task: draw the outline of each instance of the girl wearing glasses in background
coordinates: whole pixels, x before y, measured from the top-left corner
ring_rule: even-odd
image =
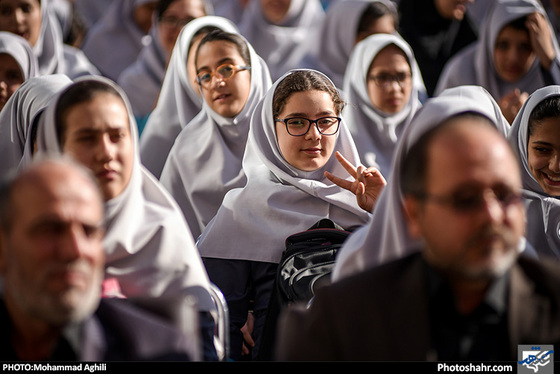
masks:
[[[361,159],[365,165],[377,167],[386,178],[389,174],[392,158],[397,141],[404,128],[421,106],[420,98],[426,95],[422,78],[411,48],[400,36],[386,34],[375,34],[358,43],[351,55],[345,76],[343,90],[347,96],[349,107],[345,112],[344,118],[353,137]]]
[[[203,101],[201,91],[196,79],[197,75],[194,63],[194,58],[199,43],[204,35],[211,31],[219,29],[230,33],[237,33],[237,28],[233,23],[224,17],[210,16],[204,16],[193,20],[184,26],[175,44],[165,75],[159,95],[156,106],[149,116],[140,139],[140,150],[142,162],[153,175],[159,179],[164,165],[170,150],[177,136],[201,110]]]
[[[509,136],[510,142],[517,151],[521,166],[523,186],[523,194],[527,211],[527,223],[526,236],[528,241],[540,255],[560,260],[560,90],[560,86],[547,86],[536,91],[529,97],[513,122]]]
[[[253,359],[259,358],[259,343],[278,264],[288,236],[307,229],[323,218],[328,218],[349,230],[366,223],[378,197],[385,185],[385,178],[375,170],[359,166],[359,159],[350,133],[340,118],[344,104],[332,82],[323,74],[313,70],[293,70],[280,78],[256,107],[252,119],[242,168],[247,177],[246,186],[232,190],[227,193],[220,208],[199,239],[198,246],[210,278],[224,293],[230,309],[231,356],[235,361],[242,358],[243,337],[241,331],[248,318],[249,309],[253,311],[254,328],[251,339],[246,336],[246,343],[251,346]]]
[[[181,131],[171,149],[161,175],[160,180],[178,202],[196,239],[220,207],[223,197],[230,189],[244,186],[246,179],[241,164],[247,138],[252,111],[272,84],[266,63],[256,54],[251,46],[239,35],[218,30],[208,33],[200,42],[195,57],[195,64],[197,72],[196,81],[204,100],[201,112]]]

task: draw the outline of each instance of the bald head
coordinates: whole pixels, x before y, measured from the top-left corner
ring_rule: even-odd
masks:
[[[70,322],[81,320],[93,312],[99,301],[104,269],[103,230],[104,211],[102,198],[96,183],[82,167],[65,160],[44,160],[33,164],[18,175],[4,187],[1,195],[2,225],[0,229],[0,273],[4,278],[4,290],[6,306],[16,324],[23,329],[33,325],[42,324],[61,327]]]

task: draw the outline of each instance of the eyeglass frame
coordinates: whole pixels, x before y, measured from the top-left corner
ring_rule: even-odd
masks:
[[[386,88],[393,84],[393,82],[397,82],[398,86],[402,88],[405,81],[412,78],[412,74],[410,73],[406,73],[390,74],[382,73],[375,76],[368,76],[367,79],[369,80],[373,80],[377,87],[384,88]],[[378,82],[378,78],[382,75],[389,77],[391,79],[383,84],[382,84]],[[405,76],[401,79],[399,79],[399,74]]]
[[[507,191],[506,195],[502,197],[495,191],[491,189],[486,189],[476,196],[477,201],[473,200],[474,204],[460,206],[459,200],[455,193],[443,195],[425,193],[414,193],[415,197],[423,201],[430,201],[448,207],[457,213],[462,214],[469,214],[481,209],[485,205],[489,203],[488,193],[492,195],[492,200],[499,204],[502,209],[506,209],[523,201],[523,196],[521,192],[511,191]]]
[[[226,81],[230,79],[236,75],[239,71],[251,70],[251,66],[237,65],[232,64],[228,63],[226,63],[217,67],[213,72],[207,73],[203,73],[197,74],[196,78],[196,82],[202,87],[206,87],[202,84],[200,76],[204,74],[208,74],[210,75],[210,79],[208,82],[209,85],[210,83],[214,77],[219,77],[222,81]],[[217,72],[220,68],[224,67],[225,66],[229,66],[233,67],[233,72],[231,76],[227,78],[219,76]]]
[[[301,136],[305,136],[310,130],[312,125],[314,124],[321,135],[328,136],[336,135],[339,130],[342,118],[334,116],[326,116],[313,120],[303,117],[291,117],[282,119],[278,118],[275,118],[275,122],[283,122],[289,135],[297,137]],[[288,128],[288,121],[293,119],[301,119],[309,121],[309,124],[307,129],[303,134],[295,135],[291,133]],[[337,126],[336,131],[331,134],[325,134],[321,131],[319,127],[318,122],[319,121],[326,118],[332,118],[337,120]]]

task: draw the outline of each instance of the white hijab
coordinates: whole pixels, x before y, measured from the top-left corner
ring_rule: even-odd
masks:
[[[60,74],[33,77],[25,81],[14,93],[7,102],[0,114],[0,153],[2,157],[0,164],[0,175],[5,175],[8,171],[17,169],[23,159],[30,160],[32,156],[33,144],[30,137],[31,127],[34,123],[35,119],[43,110],[54,96],[65,87],[72,82],[67,76]]]
[[[7,54],[11,56],[15,59],[21,70],[24,81],[30,78],[37,76],[39,73],[38,69],[39,69],[37,57],[34,54],[31,47],[27,41],[18,35],[8,32],[0,31],[0,54]]]
[[[120,74],[125,68],[135,61],[145,42],[148,42],[150,38],[135,24],[133,17],[134,8],[154,0],[113,0],[101,18],[89,29],[85,39],[81,48],[90,61],[96,66],[103,75],[115,81],[117,81]]]
[[[319,41],[319,47],[317,52],[306,56],[305,60],[305,67],[316,69],[326,74],[335,84],[339,88],[343,87],[344,74],[353,49],[356,44],[357,32],[361,16],[367,7],[372,3],[379,2],[387,5],[388,7],[395,8],[395,5],[391,1],[385,0],[347,0],[335,2],[327,8],[325,20],[322,24],[321,37]]]
[[[319,0],[292,0],[286,16],[280,25],[271,24],[264,16],[261,6],[261,0],[254,0],[249,3],[239,24],[240,33],[245,36],[259,54],[267,63],[271,72],[272,79],[276,80],[291,69],[299,68],[305,56],[310,53],[317,53],[319,42],[321,36],[320,32],[325,17],[325,13]]]
[[[548,86],[534,92],[524,104],[512,124],[509,136],[510,142],[516,151],[520,161],[525,200],[527,209],[527,220],[526,237],[538,254],[560,259],[560,198],[546,194],[531,172],[528,163],[528,144],[529,138],[528,131],[530,115],[538,104],[548,98],[555,96],[560,96],[560,86]]]
[[[469,111],[477,112],[489,118],[503,135],[507,135],[507,123],[494,99],[478,86],[451,88],[438,97],[429,99],[406,127],[398,142],[393,162],[392,170],[387,181],[387,185],[381,194],[369,223],[352,234],[347,240],[339,252],[332,276],[334,281],[405,255],[419,249],[419,243],[411,238],[408,232],[402,209],[402,196],[400,190],[400,174],[401,164],[411,146],[424,134],[447,119],[454,115]]]
[[[214,26],[231,33],[238,33],[236,26],[226,18],[214,16],[205,16],[189,22],[182,30],[174,47],[156,106],[150,116],[142,133],[140,144],[141,161],[153,175],[159,178],[169,152],[177,136],[181,131],[200,111],[202,107],[202,99],[192,87],[187,72],[187,62],[189,47],[194,36],[199,30],[207,26]]]
[[[85,56],[82,51],[63,43],[63,36],[61,28],[56,16],[50,6],[49,0],[41,0],[41,26],[39,38],[36,43],[32,48],[34,53],[37,57],[39,66],[39,75],[58,74],[64,74],[68,76],[72,79],[85,75],[98,74],[98,71]]]
[[[337,141],[331,158],[323,167],[311,172],[305,172],[291,166],[282,156],[276,139],[276,127],[273,115],[273,96],[278,83],[292,72],[288,72],[275,83],[255,109],[251,121],[246,151],[243,160],[243,168],[247,177],[246,187],[231,190],[227,193],[217,214],[207,226],[199,240],[198,244],[202,257],[233,259],[277,263],[285,247],[285,239],[290,235],[307,229],[323,218],[329,218],[341,226],[348,229],[365,224],[370,215],[357,205],[356,195],[335,185],[323,175],[326,170],[343,178],[349,175],[335,158],[334,152],[339,151],[354,165],[359,165],[359,159],[350,134],[343,121],[337,134]]]
[[[169,154],[160,178],[161,183],[168,189],[183,211],[194,238],[197,238],[216,213],[226,192],[231,189],[244,186],[246,181],[245,175],[242,169],[242,160],[246,144],[252,111],[272,85],[267,65],[247,42],[250,53],[251,65],[251,83],[249,97],[241,112],[234,118],[223,117],[214,111],[204,101],[202,110],[179,134]]]
[[[352,134],[362,161],[365,165],[377,167],[386,178],[389,176],[392,158],[398,139],[404,128],[421,106],[419,95],[425,91],[419,69],[410,46],[400,36],[385,34],[374,34],[357,44],[350,58],[346,72],[343,89],[348,103],[344,116],[349,129]],[[367,84],[367,77],[372,62],[379,52],[389,45],[395,45],[404,52],[411,68],[412,76],[412,88],[409,101],[399,113],[391,114],[384,113],[373,105],[369,96]]]
[[[538,0],[497,0],[486,17],[481,27],[478,41],[467,47],[450,60],[442,72],[436,91],[436,94],[450,87],[467,84],[475,84],[485,87],[493,96],[497,100],[517,88],[530,94],[537,89],[545,85],[545,81],[542,74],[539,59],[535,58],[534,62],[527,73],[516,82],[509,83],[502,80],[496,72],[494,61],[494,47],[499,33],[504,26],[514,20],[535,12],[544,15],[552,32],[553,30],[546,12]],[[555,83],[560,83],[560,49],[555,35],[552,33],[552,40],[556,55],[551,67],[550,72]]]
[[[79,78],[76,83],[86,79],[100,81],[116,89],[126,104],[129,115],[130,130],[133,138],[134,160],[131,179],[123,192],[118,196],[105,203],[105,216],[106,236],[104,240],[106,255],[106,278],[117,278],[125,297],[153,297],[176,296],[187,290],[197,295],[202,308],[209,308],[208,289],[209,281],[198,252],[186,223],[176,203],[168,193],[139,162],[137,142],[138,138],[136,124],[125,94],[115,83],[103,77]],[[47,108],[38,132],[37,142],[38,148],[37,157],[51,153],[58,154],[62,152],[57,138],[55,118],[56,108],[60,93]]]

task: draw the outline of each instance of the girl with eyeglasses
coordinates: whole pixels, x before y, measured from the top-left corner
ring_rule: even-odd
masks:
[[[241,330],[248,318],[249,309],[254,317],[254,328],[247,347],[252,346],[252,359],[258,359],[261,348],[260,341],[276,271],[288,236],[307,229],[323,218],[328,218],[346,229],[351,230],[366,223],[378,197],[385,185],[385,178],[373,169],[365,169],[360,163],[352,138],[341,117],[344,103],[332,82],[322,73],[312,70],[295,70],[287,73],[277,81],[255,108],[243,161],[243,170],[247,177],[247,185],[228,191],[215,217],[206,227],[197,243],[210,278],[223,292],[230,308],[231,356],[234,360],[242,359],[244,337]]]
[[[202,38],[195,54],[196,80],[203,99],[202,111],[180,132],[176,139],[163,168],[160,180],[174,197],[180,206],[191,229],[194,238],[196,239],[217,211],[225,194],[232,188],[241,187],[247,182],[241,165],[247,139],[251,114],[257,104],[272,84],[267,66],[241,35],[216,30]]]
[[[410,46],[400,36],[388,34],[376,34],[368,37],[356,45],[352,53],[345,73],[343,90],[346,95],[349,106],[345,112],[344,117],[358,149],[360,158],[365,165],[378,167],[385,178],[389,175],[392,157],[399,137],[406,125],[421,106],[421,100],[425,97],[426,93],[421,74]]]
[[[163,167],[173,143],[182,129],[186,127],[201,110],[203,102],[200,86],[196,81],[197,76],[194,59],[198,45],[203,37],[210,32],[216,30],[221,30],[231,33],[237,33],[237,28],[233,23],[224,17],[212,16],[204,16],[193,20],[184,26],[176,42],[167,67],[156,105],[147,120],[140,139],[140,151],[142,163],[156,178],[160,178]]]

